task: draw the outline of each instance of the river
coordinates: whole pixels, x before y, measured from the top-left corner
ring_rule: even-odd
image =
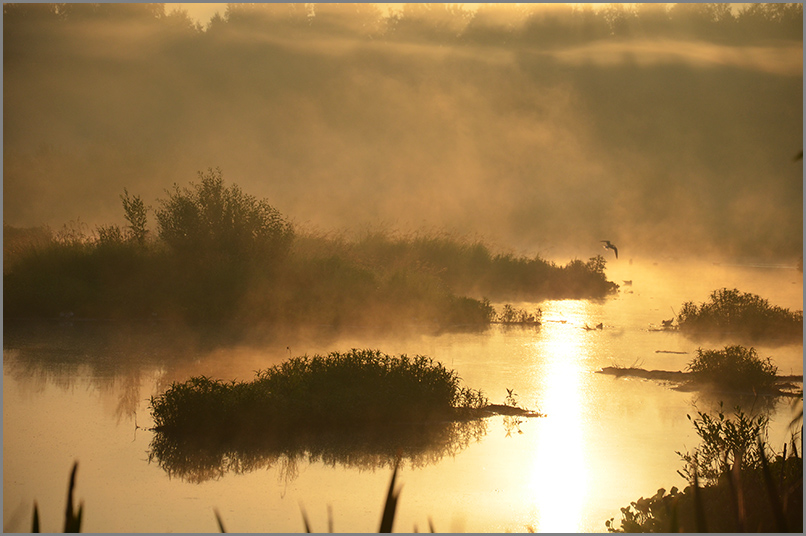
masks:
[[[61,531],[68,478],[73,462],[78,461],[76,499],[84,502],[83,532],[217,532],[216,510],[229,532],[303,532],[303,507],[314,531],[330,530],[354,532],[377,531],[391,474],[389,464],[360,457],[275,456],[231,464],[216,471],[169,471],[153,455],[149,398],[176,382],[201,373],[215,378],[249,380],[256,371],[293,356],[372,347],[388,354],[427,355],[457,371],[464,385],[484,391],[492,403],[503,403],[510,388],[523,406],[546,414],[539,418],[490,417],[457,443],[415,461],[404,459],[397,479],[401,489],[394,530],[452,532],[604,532],[606,519],[620,519],[619,508],[662,488],[685,487],[678,452],[696,448],[699,439],[686,415],[713,409],[724,396],[676,390],[661,382],[596,374],[603,367],[614,365],[681,371],[699,348],[720,348],[727,343],[692,340],[677,332],[654,330],[686,301],[704,302],[715,289],[726,287],[757,294],[778,306],[803,309],[803,274],[794,267],[666,261],[625,260],[608,263],[607,277],[621,285],[618,294],[604,300],[557,300],[512,305],[542,312],[544,322],[540,328],[496,325],[474,332],[383,334],[354,332],[343,336],[324,330],[249,344],[201,342],[152,324],[127,328],[79,321],[5,325],[3,361],[3,530],[29,531],[33,501],[37,501],[43,531]],[[783,398],[742,402],[772,409],[769,442],[778,449],[791,438],[789,424],[802,406]],[[802,343],[755,345],[760,357],[771,357],[780,374],[803,375],[803,348]]]

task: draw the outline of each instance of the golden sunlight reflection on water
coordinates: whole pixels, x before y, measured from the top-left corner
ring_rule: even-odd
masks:
[[[198,483],[172,477],[147,456],[152,438],[149,397],[163,392],[171,382],[202,374],[226,380],[249,380],[255,371],[297,355],[375,347],[389,354],[428,355],[459,374],[463,385],[483,390],[492,403],[502,403],[509,388],[519,395],[518,404],[547,414],[538,418],[489,417],[480,440],[471,439],[451,453],[422,466],[406,463],[398,476],[402,491],[394,531],[427,530],[431,520],[436,531],[509,532],[604,532],[606,519],[620,518],[619,508],[662,487],[686,486],[676,471],[682,466],[677,452],[691,449],[700,442],[686,414],[712,409],[720,399],[706,393],[680,391],[663,382],[596,374],[602,367],[635,365],[651,370],[682,370],[700,346],[719,347],[723,342],[693,340],[679,333],[651,330],[687,300],[703,301],[711,291],[722,286],[754,292],[782,307],[802,308],[802,273],[796,271],[675,263],[636,263],[608,266],[609,279],[634,282],[606,300],[551,300],[513,305],[543,312],[542,327],[495,325],[481,332],[325,335],[271,340],[267,344],[186,349],[158,333],[135,344],[98,336],[87,326],[63,326],[54,333],[4,338],[4,525],[9,531],[28,530],[32,501],[37,499],[44,530],[58,529],[64,505],[64,489],[72,460],[80,460],[77,495],[86,505],[85,532],[209,532],[217,529],[213,508],[221,512],[227,529],[234,532],[297,532],[304,529],[298,505],[303,503],[315,530],[327,530],[327,507],[332,506],[336,531],[375,532],[392,470],[388,465],[375,468],[311,460],[304,454],[293,464],[267,457],[264,465]],[[758,346],[759,355],[770,356],[783,374],[802,375],[802,343]],[[798,408],[788,400],[775,400],[769,438],[778,448],[792,436],[788,426]]]
[[[578,327],[580,322],[591,324],[588,313],[589,303],[580,301],[562,301],[552,310],[564,318],[574,318],[574,323],[546,322],[542,336],[534,345],[535,359],[544,363],[538,389],[541,393],[541,411],[547,415],[542,424],[532,467],[533,493],[537,510],[536,528],[540,532],[579,532],[583,529],[579,525],[587,491],[588,476],[583,431],[586,399],[583,378],[587,373],[582,365],[588,358],[590,349],[586,342],[586,332]]]

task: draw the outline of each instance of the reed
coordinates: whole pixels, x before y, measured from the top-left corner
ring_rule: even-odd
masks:
[[[74,506],[74,492],[76,481],[76,476],[78,465],[77,460],[73,465],[69,479],[66,503],[64,526],[63,533],[77,533],[81,531],[81,526],[83,514],[83,500],[79,505],[77,511]],[[40,533],[40,524],[38,508],[36,501],[34,501],[31,533]]]

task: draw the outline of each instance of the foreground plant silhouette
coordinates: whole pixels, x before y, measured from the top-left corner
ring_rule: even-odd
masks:
[[[76,460],[73,465],[70,476],[68,487],[67,500],[65,512],[64,533],[76,533],[80,532],[83,513],[83,501],[80,503],[77,512],[74,508],[73,492],[75,487],[76,475],[78,463]],[[32,527],[31,533],[40,533],[40,526],[38,506],[34,500]]]
[[[765,416],[749,416],[736,407],[733,418],[726,417],[721,408],[715,418],[701,411],[692,421],[703,443],[692,452],[678,453],[686,464],[681,474],[690,483],[681,493],[675,486],[668,493],[661,487],[654,496],[640,499],[621,509],[622,517],[619,527],[612,518],[604,523],[609,532],[802,532],[803,462],[798,453],[794,433],[788,457],[786,443],[780,455],[771,452],[764,439],[768,422]],[[802,446],[802,427],[800,433]]]

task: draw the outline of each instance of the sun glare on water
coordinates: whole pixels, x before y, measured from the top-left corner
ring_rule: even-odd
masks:
[[[583,435],[586,411],[585,382],[586,369],[583,365],[588,356],[586,333],[579,325],[587,323],[592,325],[586,303],[579,301],[558,302],[553,309],[569,322],[546,322],[542,328],[541,339],[534,344],[535,359],[542,361],[544,368],[540,381],[541,403],[540,410],[547,415],[540,421],[540,433],[530,470],[532,477],[532,488],[536,509],[535,529],[540,532],[580,532],[583,528],[581,524],[588,486],[588,466]]]

